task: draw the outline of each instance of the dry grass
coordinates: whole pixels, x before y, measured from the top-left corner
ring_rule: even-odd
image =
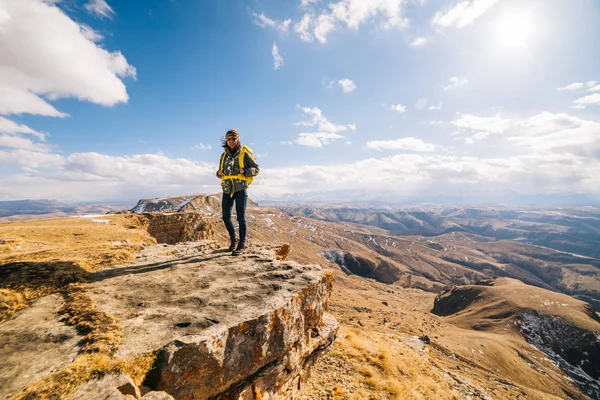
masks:
[[[0,264],[29,261],[34,262],[72,261],[88,271],[95,271],[104,267],[129,261],[133,258],[133,254],[147,244],[156,243],[137,219],[131,219],[126,215],[114,215],[101,218],[111,221],[107,224],[93,223],[90,219],[80,218],[70,218],[51,220],[38,220],[0,223],[0,238],[15,238],[20,240],[16,243],[11,243],[0,245]]]
[[[62,292],[65,302],[59,312],[62,316],[65,323],[74,327],[83,338],[81,352],[72,364],[45,378],[32,382],[20,393],[12,397],[11,400],[29,400],[38,399],[45,400],[70,398],[78,386],[94,378],[99,378],[109,373],[126,373],[133,379],[136,384],[140,385],[147,373],[151,368],[155,358],[155,354],[144,354],[133,357],[118,359],[112,357],[122,342],[122,334],[119,321],[109,314],[98,311],[96,305],[87,293],[85,284],[72,283]]]
[[[0,322],[6,319],[16,312],[25,308],[28,306],[28,300],[26,295],[22,292],[17,291],[9,289],[4,288],[0,290]]]
[[[123,216],[110,216],[110,224],[96,224],[87,219],[76,218],[40,221],[24,221],[0,224],[0,238],[14,238],[19,239],[0,246],[0,322],[25,307],[34,300],[52,293],[60,293],[66,300],[59,312],[65,323],[74,327],[83,338],[81,352],[72,364],[51,375],[31,383],[11,399],[63,399],[71,396],[79,385],[91,379],[99,378],[108,373],[127,373],[139,385],[154,362],[155,354],[145,354],[130,358],[116,359],[113,355],[122,342],[122,333],[118,321],[109,314],[98,311],[95,304],[87,294],[85,284],[91,273],[105,267],[130,261],[134,258],[134,254],[146,244],[155,243],[153,238],[133,220]]]
[[[17,262],[0,266],[0,321],[4,320],[12,315],[17,311],[27,307],[30,302],[36,299],[53,293],[64,292],[68,285],[75,282],[84,282],[89,274],[76,263],[58,261],[59,262]]]
[[[96,306],[92,299],[88,296],[85,284],[72,284],[64,294],[65,302],[59,313],[66,324],[75,327],[79,334],[83,336],[82,345],[82,352],[87,353],[97,353],[110,355],[114,353],[122,343],[122,333],[118,321],[109,314],[97,311]]]
[[[141,226],[141,222],[124,215],[116,215],[103,218],[110,220],[110,224],[98,224],[82,218],[72,218],[52,220],[41,220],[0,223],[0,238],[14,238],[15,240],[0,245],[0,321],[9,317],[15,312],[24,308],[32,301],[40,297],[63,290],[71,282],[85,282],[89,273],[113,265],[129,262],[134,258],[134,254],[147,244],[156,242]]]
[[[320,375],[317,387],[311,389],[319,393],[325,384],[327,393],[334,399],[358,400],[363,399],[456,399],[461,398],[426,351],[418,347],[411,347],[403,335],[384,334],[380,332],[341,326],[339,336],[331,352],[327,356],[324,363],[330,365],[323,371],[314,372]],[[324,368],[323,364],[316,368]],[[341,383],[339,377],[344,377]]]

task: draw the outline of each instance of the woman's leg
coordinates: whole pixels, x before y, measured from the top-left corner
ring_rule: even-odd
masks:
[[[240,243],[246,243],[246,233],[247,229],[246,220],[246,214],[247,194],[246,189],[242,191],[236,192],[234,196],[236,205],[236,209],[237,219],[239,225]]]
[[[233,199],[228,193],[223,193],[222,198],[222,219],[229,234],[230,239],[232,243],[236,240],[236,236],[234,226],[231,219],[231,215],[233,204]]]

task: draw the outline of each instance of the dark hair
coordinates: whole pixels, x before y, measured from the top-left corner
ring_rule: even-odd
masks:
[[[237,139],[239,139],[240,136],[238,131],[236,130],[238,129],[231,129],[226,132],[225,136],[220,139],[222,144],[222,147],[227,147],[227,140],[226,140],[228,135],[232,135]]]

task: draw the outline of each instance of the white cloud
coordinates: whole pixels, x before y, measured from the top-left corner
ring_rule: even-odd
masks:
[[[103,36],[97,32],[92,28],[89,26],[84,24],[80,24],[79,26],[82,34],[85,38],[93,42],[99,42],[103,40]]]
[[[558,91],[575,90],[576,90],[580,89],[584,87],[584,83],[579,82],[575,82],[575,83],[570,84],[563,87],[557,88]]]
[[[416,152],[430,152],[434,151],[436,146],[430,143],[426,143],[420,139],[410,137],[393,140],[383,141],[371,141],[367,142],[367,147],[373,149],[380,150],[404,150]]]
[[[383,196],[400,201],[407,199],[451,199],[457,196],[467,200],[482,199],[493,201],[499,195],[509,196],[499,201],[515,200],[514,192],[529,195],[540,195],[552,193],[592,193],[600,187],[600,168],[597,160],[558,154],[537,154],[490,158],[441,155],[434,152],[424,153],[404,153],[382,158],[369,158],[335,164],[296,166],[261,170],[262,182],[253,188],[253,196],[275,198],[293,193],[296,200],[301,193],[320,198],[324,195],[334,196],[336,192],[347,201],[379,199]],[[287,179],[281,180],[282,174]]]
[[[332,123],[323,115],[321,110],[316,107],[310,108],[300,107],[298,104],[297,109],[301,110],[303,113],[311,117],[311,121],[303,121],[294,124],[297,126],[313,126],[317,127],[318,131],[323,132],[331,132],[333,133],[350,130],[355,131],[357,126],[355,124],[343,125],[339,125]]]
[[[295,123],[296,126],[315,127],[317,131],[308,133],[300,133],[294,141],[281,142],[284,144],[298,144],[313,147],[320,148],[336,140],[346,138],[337,132],[349,131],[356,131],[356,124],[341,125],[332,123],[325,117],[320,109],[316,107],[310,108],[297,106],[298,109],[311,118],[309,121],[303,121]]]
[[[48,146],[44,144],[36,143],[29,139],[19,136],[4,134],[0,134],[0,148],[11,148],[43,152],[47,150]]]
[[[332,89],[336,82],[334,81],[336,80],[331,80],[324,78],[322,81],[323,86],[328,89]]]
[[[487,10],[495,4],[497,0],[464,0],[459,2],[453,7],[443,11],[437,11],[432,20],[432,25],[437,29],[441,29],[451,27],[462,28],[472,23],[476,19],[483,15]]]
[[[309,6],[318,2],[320,0],[301,0],[301,4],[300,5],[301,7],[305,7]]]
[[[519,123],[515,133],[508,139],[520,146],[527,146],[536,151],[551,151],[558,154],[571,154],[600,159],[600,123],[571,116],[563,113],[557,114],[543,112]]]
[[[58,168],[62,163],[64,158],[60,155],[49,152],[41,151],[35,151],[19,149],[15,150],[4,150],[0,149],[0,164],[9,165],[22,168],[26,171],[30,171],[40,168]],[[18,190],[14,193],[20,193]],[[26,189],[26,187],[22,187],[22,189]]]
[[[401,104],[396,104],[398,105],[393,105],[391,106],[391,110],[396,111],[400,113],[404,113],[406,110],[406,106],[405,106]]]
[[[0,132],[4,133],[13,134],[20,134],[18,133],[30,134],[34,136],[43,141],[45,140],[46,134],[34,130],[27,126],[22,124],[20,125],[11,120],[5,118],[0,116]]]
[[[463,77],[455,77],[457,76],[450,78],[449,83],[444,87],[444,91],[446,91],[462,86],[466,85],[468,83],[468,79]]]
[[[413,47],[421,47],[427,44],[429,40],[430,39],[428,39],[424,37],[417,37],[410,42],[410,46]]]
[[[437,152],[437,145],[410,138],[370,144],[371,148],[392,149],[395,145],[402,153],[380,158],[371,157],[317,165],[263,168],[252,189],[253,198],[300,193],[314,193],[334,191],[353,193],[357,197],[346,200],[365,199],[365,195],[388,196],[400,199],[411,198],[436,199],[462,195],[480,199],[483,195],[493,200],[495,194],[510,193],[511,199],[515,192],[530,195],[560,193],[597,193],[600,186],[600,123],[566,115],[544,112],[521,121],[512,121],[508,130],[474,119],[464,125],[474,128],[474,140],[502,131],[517,151],[491,158],[459,156]],[[186,159],[169,157],[159,154],[143,154],[112,156],[95,153],[77,153],[64,156],[48,151],[33,151],[13,148],[0,151],[0,164],[21,168],[23,172],[0,177],[0,198],[51,198],[101,201],[105,199],[153,197],[203,192],[210,193],[219,191],[218,182],[214,175],[218,163],[199,163]],[[343,138],[340,133],[319,131],[299,136],[295,142],[302,141],[304,145],[319,147]],[[317,117],[313,125],[323,121],[322,113],[315,107],[305,113]],[[482,126],[488,130],[476,130]]]
[[[588,95],[578,99],[574,101],[574,105],[573,108],[584,108],[589,105],[600,105],[600,93],[593,93],[595,94]]]
[[[433,106],[433,105],[428,108],[429,110],[436,111],[441,110],[443,108],[443,104],[441,101],[437,106]]]
[[[334,141],[345,137],[336,133],[328,132],[316,132],[314,133],[300,133],[297,138],[293,142],[301,145],[318,148],[321,148],[325,145],[329,144]]]
[[[125,156],[111,156],[95,153],[76,153],[66,156],[27,150],[0,151],[0,164],[7,164],[21,167],[25,173],[0,177],[0,198],[27,198],[51,198],[100,201],[104,199],[154,197],[198,192],[203,190],[208,193],[218,191],[218,180],[213,176],[218,167],[216,163],[197,163],[188,159],[172,158],[158,154],[140,154]]]
[[[600,91],[600,85],[596,85],[596,86],[590,88],[589,91]]]
[[[350,79],[345,78],[340,80],[339,79],[338,83],[342,88],[345,93],[353,92],[356,88],[356,85],[354,81]]]
[[[361,24],[367,23],[373,21],[379,16],[380,25],[385,29],[396,28],[402,28],[406,25],[408,20],[403,16],[403,9],[408,0],[342,0],[337,2],[328,4],[316,12],[317,17],[311,14],[305,14],[300,22],[295,25],[294,29],[300,36],[303,41],[311,42],[315,39],[322,43],[326,43],[328,34],[336,30],[341,26],[354,30],[358,29]],[[316,6],[316,1],[309,1]]]
[[[66,116],[42,98],[55,99],[63,97],[74,97],[81,100],[109,106],[129,101],[125,86],[120,78],[136,77],[136,71],[119,51],[110,52],[99,46],[89,39],[89,32],[84,34],[80,25],[73,21],[57,7],[40,0],[21,0],[0,2],[0,14],[6,16],[2,22],[2,40],[0,40],[0,54],[4,55],[0,61],[0,115],[28,113],[49,116]]]
[[[467,129],[471,131],[483,131],[492,133],[501,134],[511,127],[511,121],[500,117],[479,117],[468,114],[462,114],[458,113],[457,118],[451,123],[455,126],[461,129]]]
[[[279,69],[284,65],[284,61],[282,57],[280,56],[278,48],[276,44],[277,43],[273,43],[272,49],[272,53],[274,66],[274,70],[278,70]]]
[[[592,87],[596,86],[597,84],[597,82],[595,81],[588,81],[586,84],[586,86],[591,88]]]
[[[291,18],[280,22],[273,20],[268,17],[263,13],[259,14],[253,12],[252,15],[253,15],[255,24],[263,28],[269,27],[277,30],[284,33],[287,33],[291,24]]]
[[[74,179],[84,181],[113,181],[123,183],[131,183],[140,184],[140,180],[145,185],[161,185],[191,183],[196,173],[201,181],[203,176],[214,174],[215,165],[200,165],[190,160],[181,158],[173,159],[160,154],[138,154],[130,156],[110,156],[91,152],[89,153],[74,153],[63,159],[60,171],[56,176],[62,179]]]
[[[208,150],[212,149],[212,147],[211,145],[207,145],[202,143],[200,143],[190,148],[193,150]]]
[[[421,98],[414,104],[415,109],[420,110],[424,109],[427,105],[428,102],[426,98]]]
[[[336,28],[335,24],[336,20],[332,15],[328,14],[321,14],[315,21],[314,34],[315,38],[322,43],[326,43],[328,34]]]
[[[106,0],[91,0],[85,5],[85,9],[91,14],[103,18],[112,18],[114,14],[114,10],[107,4]]]
[[[313,20],[311,15],[305,14],[299,22],[294,25],[294,30],[299,36],[301,40],[306,42],[310,42],[314,41],[314,37],[310,31],[310,28]]]
[[[372,0],[368,1],[360,0],[344,0],[328,5],[332,11],[332,15],[338,20],[344,22],[349,29],[358,29],[359,25],[373,19],[380,14],[384,17],[382,23],[385,28],[397,27],[403,27],[407,22],[406,18],[402,15],[404,6],[406,2],[405,0]]]

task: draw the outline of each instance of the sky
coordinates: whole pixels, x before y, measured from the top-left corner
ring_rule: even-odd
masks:
[[[242,142],[252,148],[262,170],[248,192],[257,201],[340,201],[472,203],[542,202],[549,200],[600,205],[600,2],[593,0],[289,0],[0,0],[0,200],[51,199],[74,202],[134,201],[143,198],[219,192],[218,167],[222,138],[228,129],[238,128]]]

